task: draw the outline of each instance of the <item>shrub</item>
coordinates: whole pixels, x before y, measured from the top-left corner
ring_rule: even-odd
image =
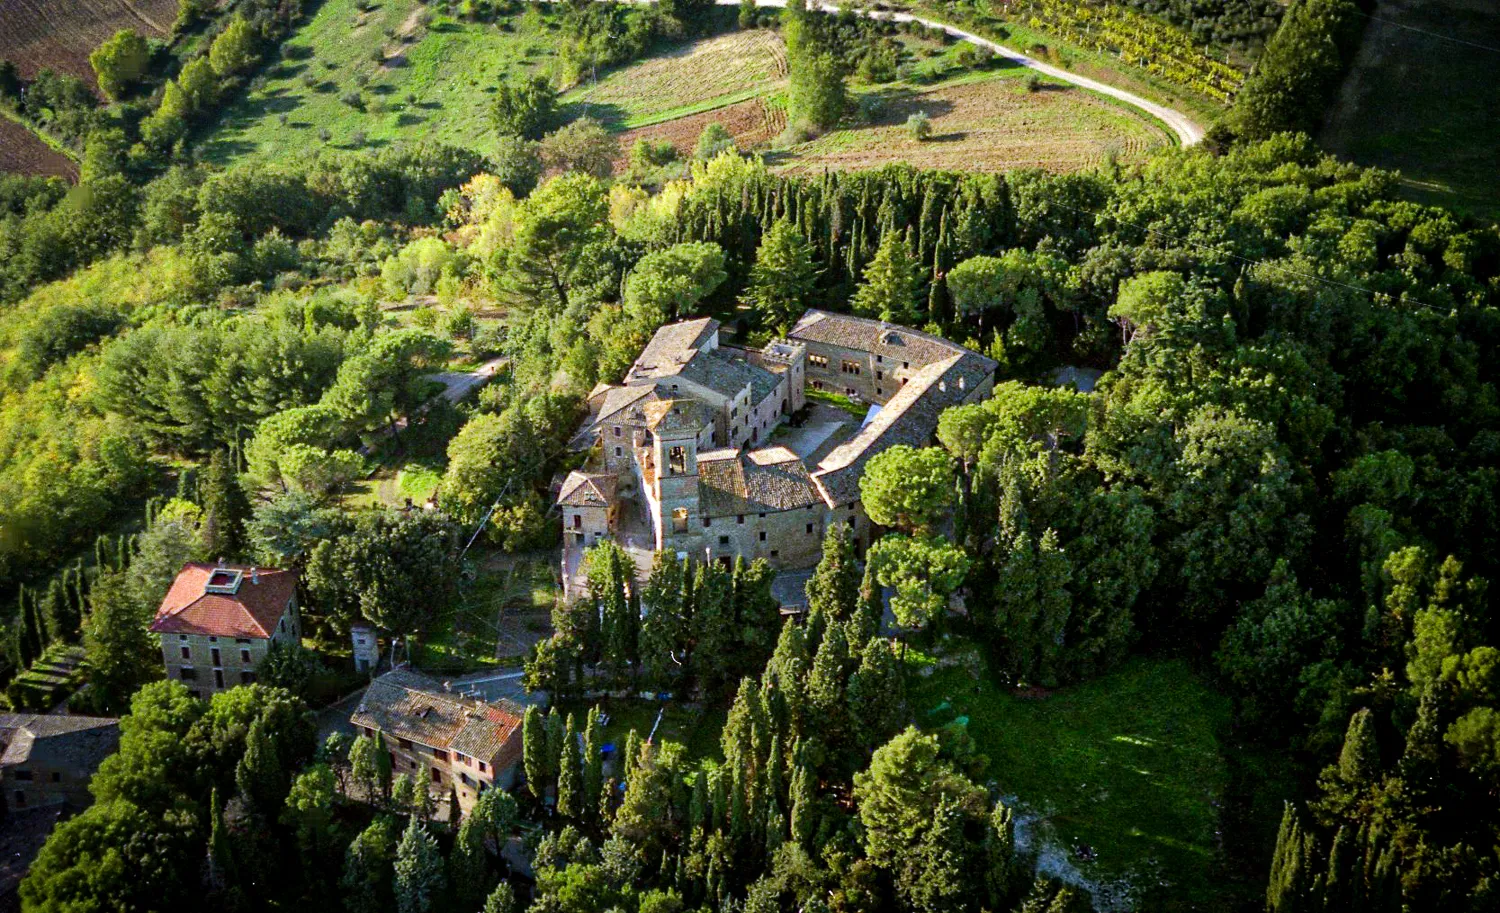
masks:
[[[1042,82],[1040,77],[1033,73],[1027,77],[1025,84],[1027,92],[1034,93],[1040,90],[1042,86]]]
[[[932,134],[932,127],[930,117],[924,112],[918,112],[909,116],[905,123],[905,128],[911,138],[919,142],[928,140]]]

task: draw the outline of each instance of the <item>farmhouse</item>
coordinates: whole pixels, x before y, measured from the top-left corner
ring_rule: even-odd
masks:
[[[858,482],[868,459],[896,444],[924,445],[931,439],[943,408],[983,398],[992,388],[996,362],[939,337],[875,320],[809,309],[785,338],[758,350],[720,344],[718,321],[703,319],[667,325],[656,333],[619,385],[600,385],[589,396],[591,415],[574,440],[579,449],[590,449],[589,465],[565,478],[557,498],[564,527],[564,580],[569,596],[581,592],[583,550],[609,537],[642,552],[663,549],[725,563],[763,558],[778,568],[805,568],[818,562],[825,530],[835,521],[852,524],[857,544],[868,544],[872,531],[859,503]],[[809,404],[808,390],[827,392],[870,408],[862,423],[827,421],[794,429],[781,427]]]
[[[87,786],[100,761],[117,750],[119,739],[117,719],[101,717],[22,714],[0,714],[0,785],[3,789],[3,806],[16,810],[65,803],[82,808],[92,803]]]
[[[510,701],[485,702],[450,693],[444,685],[408,669],[396,669],[372,681],[350,721],[366,737],[382,733],[395,773],[412,775],[425,766],[436,789],[445,793],[451,788],[458,796],[461,808],[468,811],[481,793],[492,788],[510,789],[514,784],[516,764],[521,759],[523,708]]]
[[[255,682],[257,669],[274,644],[300,644],[300,619],[296,595],[298,579],[297,571],[192,562],[183,567],[158,609],[150,630],[158,635],[168,678],[182,681],[200,699],[238,685]]]

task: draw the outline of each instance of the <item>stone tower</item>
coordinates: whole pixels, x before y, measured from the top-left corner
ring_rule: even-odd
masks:
[[[655,529],[658,549],[687,550],[697,544],[697,528],[699,524],[697,444],[706,422],[702,406],[695,401],[678,399],[654,403],[647,407],[648,426],[652,436],[652,457],[656,480]]]

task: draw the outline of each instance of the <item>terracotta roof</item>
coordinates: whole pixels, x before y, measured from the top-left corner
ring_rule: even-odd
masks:
[[[701,515],[708,517],[793,510],[820,503],[821,499],[804,464],[792,451],[783,447],[771,447],[730,458],[718,457],[726,451],[716,451],[712,460],[699,459],[699,507]]]
[[[23,714],[0,714],[0,745],[4,746],[0,759],[0,767],[34,764],[92,771],[102,759],[115,751],[119,741],[118,721],[113,718],[78,716]]]
[[[585,507],[604,507],[614,502],[618,477],[612,474],[586,473],[573,470],[564,481],[557,500],[558,505]]]
[[[163,600],[151,626],[153,633],[210,635],[237,638],[270,638],[296,591],[298,576],[297,571],[261,568],[253,571],[249,566],[190,563],[182,569]],[[221,577],[225,578],[225,586],[212,585]],[[237,571],[238,582],[229,583]]]
[[[410,670],[401,669],[386,673],[372,682],[351,718],[352,725],[381,731],[389,738],[405,739],[428,747],[454,751],[481,760],[493,763],[498,772],[519,754],[524,709],[510,701],[482,702],[443,691],[440,683]]]
[[[859,481],[867,461],[876,454],[896,445],[925,446],[936,431],[939,415],[944,409],[961,403],[992,376],[994,362],[966,351],[916,370],[901,388],[853,438],[837,447],[824,458],[812,476],[830,507],[852,503],[860,498]]]

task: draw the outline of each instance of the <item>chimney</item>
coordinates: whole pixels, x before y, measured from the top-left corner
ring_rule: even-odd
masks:
[[[258,567],[252,566],[250,570],[251,583],[258,585],[259,583],[259,576]]]

